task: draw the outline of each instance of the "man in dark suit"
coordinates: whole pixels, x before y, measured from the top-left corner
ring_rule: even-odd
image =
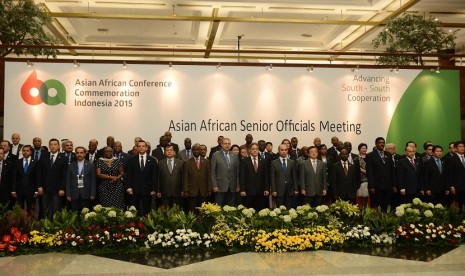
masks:
[[[106,140],[106,146],[98,150],[97,153],[96,159],[98,160],[99,158],[103,156],[104,149],[107,147],[114,148],[115,138],[112,136],[108,136]]]
[[[337,149],[337,144],[341,141],[339,141],[338,137],[334,136],[331,139],[331,141],[332,147],[328,148],[327,153],[327,155],[332,157],[334,159],[338,154],[339,156],[339,151]]]
[[[366,155],[366,166],[368,182],[368,188],[371,195],[371,203],[372,207],[380,206],[385,212],[389,204],[391,204],[392,192],[397,192],[395,182],[394,165],[390,154],[386,151],[384,151],[385,139],[381,137],[377,137],[375,141],[375,149]]]
[[[12,190],[13,172],[13,163],[8,161],[4,160],[4,151],[2,147],[0,147],[0,204],[7,206],[8,210],[12,208],[14,203],[14,199],[11,195]]]
[[[23,158],[16,160],[13,176],[13,180],[12,197],[16,198],[18,203],[22,207],[26,206],[26,211],[30,213],[33,205],[37,196],[42,195],[43,191],[42,184],[40,183],[41,177],[40,173],[39,162],[32,159],[31,156],[32,152],[32,148],[29,144],[22,147],[22,154]]]
[[[222,148],[222,142],[224,138],[223,136],[218,136],[217,141],[218,145],[213,147],[211,147],[210,153],[208,159],[211,160],[212,160],[212,156],[216,151],[220,151]]]
[[[85,159],[86,149],[83,147],[76,147],[75,151],[76,155],[76,160],[69,164],[67,169],[66,186],[66,198],[71,204],[71,210],[79,212],[84,208],[91,208],[91,201],[95,199],[96,195],[96,188],[97,184],[95,166]]]
[[[298,147],[298,138],[296,137],[292,137],[291,140],[291,146],[290,150],[292,151],[292,154],[289,154],[295,158],[294,161],[302,155],[301,151]]]
[[[285,205],[288,209],[292,207],[293,197],[298,194],[297,179],[297,169],[294,160],[287,159],[288,153],[288,148],[284,143],[278,146],[279,157],[271,162],[270,173],[270,182],[271,192],[272,196],[276,198],[276,206]]]
[[[249,156],[245,158],[240,162],[239,179],[241,196],[245,198],[245,205],[249,208],[253,208],[257,211],[269,206],[268,205],[270,188],[269,183],[269,175],[268,162],[259,156],[259,148],[257,143],[252,142],[249,146]]]
[[[76,156],[74,152],[73,151],[73,143],[71,140],[67,140],[63,142],[63,150],[62,154],[64,155],[67,160],[67,163],[68,165],[73,162],[76,161]]]
[[[212,187],[211,186],[211,177],[210,164],[209,160],[204,157],[200,157],[200,144],[194,144],[192,148],[193,157],[185,161],[183,168],[183,186],[184,196],[187,197],[188,206],[188,210],[194,212],[196,207],[200,207],[203,203],[207,202],[207,200],[210,195]]]
[[[405,150],[405,157],[404,157],[398,161],[398,167],[396,168],[397,178],[397,184],[400,195],[403,197],[403,203],[411,203],[415,197],[419,197],[422,192],[423,194],[423,183],[421,182],[422,178],[422,161],[418,158],[414,158],[415,154],[415,149],[409,145]]]
[[[138,147],[137,146],[138,142],[142,140],[142,138],[140,137],[135,137],[134,140],[134,146],[131,148],[133,149],[128,150],[128,152],[127,153],[131,155],[134,155],[135,152],[137,155],[137,151],[135,151],[131,150]]]
[[[253,141],[253,137],[252,134],[247,134],[245,138],[246,143],[241,146],[242,148],[246,148],[248,150],[250,146]]]
[[[32,154],[31,156],[33,160],[39,161],[41,158],[42,154],[44,154],[48,153],[48,152],[42,149],[42,139],[39,137],[34,137],[33,140],[33,149]]]
[[[455,199],[458,205],[459,209],[463,209],[462,208],[465,202],[465,155],[464,157],[465,151],[465,142],[461,141],[455,142],[456,154],[450,160],[447,165],[448,165],[450,189],[451,194],[455,195]]]
[[[166,135],[165,137],[164,135],[159,138],[159,146],[158,144],[154,150],[153,148],[151,155],[157,159],[159,161],[160,161],[166,158],[165,155],[164,151],[166,146],[168,145],[168,141]]]
[[[312,146],[308,149],[309,155],[309,159],[302,162],[300,169],[300,185],[301,193],[304,197],[304,204],[310,204],[313,208],[322,204],[322,197],[326,195],[327,189],[326,168],[326,164],[322,161],[317,159],[318,155],[318,151],[316,147]]]
[[[192,156],[192,150],[191,145],[192,147],[192,142],[190,138],[185,138],[184,143],[185,148],[177,153],[177,158],[183,161],[185,161],[191,158]]]
[[[167,140],[167,144],[168,144],[172,145],[176,155],[177,155],[179,151],[179,147],[177,143],[172,142],[172,133],[170,131],[166,131],[164,134],[164,136],[165,136]]]
[[[65,204],[64,199],[66,186],[67,160],[63,154],[59,154],[59,141],[53,138],[49,142],[49,152],[44,153],[39,160],[40,164],[43,187],[42,203],[43,211],[43,217],[52,218],[54,213],[61,210]]]
[[[449,184],[446,178],[446,163],[441,159],[443,150],[441,146],[435,145],[433,148],[433,156],[430,160],[425,163],[424,170],[424,181],[425,179],[424,187],[425,195],[428,201],[434,204],[439,204],[445,205],[446,201],[446,197],[449,193]]]
[[[224,138],[222,142],[222,149],[214,153],[211,160],[211,167],[212,189],[215,199],[215,201],[218,205],[223,206],[227,205],[232,206],[236,206],[235,197],[235,193],[240,191],[239,178],[239,156],[231,152],[230,153],[231,142],[229,138]]]
[[[98,145],[98,141],[95,139],[91,139],[89,142],[88,146],[88,150],[84,159],[95,165],[96,164],[99,157],[97,151]]]
[[[126,173],[129,160],[130,159],[132,155],[126,154],[128,153],[123,152],[122,144],[120,141],[116,141],[114,144],[113,154],[115,158],[116,158],[122,163],[124,172]]]
[[[332,166],[330,178],[330,185],[332,189],[332,193],[334,200],[339,199],[349,201],[353,204],[356,204],[356,194],[357,190],[360,186],[360,183],[356,174],[360,174],[360,168],[353,164],[348,161],[349,153],[347,149],[343,149],[340,154],[341,160],[333,164]]]
[[[174,158],[175,154],[174,149],[172,145],[167,145],[165,148],[165,154],[166,158],[158,162],[158,181],[157,196],[161,201],[161,206],[172,208],[175,204],[179,206],[181,202],[180,200],[183,195],[183,161],[179,159]]]
[[[21,150],[23,146],[23,144],[20,144],[20,139],[21,141],[20,135],[17,133],[13,133],[11,139],[12,140],[11,151],[12,154],[17,156],[19,158],[17,159],[22,158],[21,154],[22,152]]]
[[[1,144],[0,144],[3,149],[4,153],[4,157],[3,159],[14,164],[15,162],[18,158],[17,156],[11,153],[11,144],[9,141],[5,140],[1,141]]]
[[[128,164],[127,181],[127,192],[130,196],[131,205],[139,209],[141,215],[147,215],[151,209],[151,196],[155,196],[158,184],[158,168],[157,161],[154,157],[150,156],[146,153],[147,149],[147,145],[145,141],[142,140],[138,142],[138,154],[132,157],[131,158]],[[142,209],[138,208],[142,205]]]

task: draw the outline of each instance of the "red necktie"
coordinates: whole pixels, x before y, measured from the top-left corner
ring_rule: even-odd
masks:
[[[196,158],[196,162],[195,160],[197,167],[197,169],[200,169],[200,163],[199,159]]]
[[[252,158],[254,159],[254,164],[253,164],[255,172],[259,171],[258,170],[258,165],[256,161],[256,157]]]
[[[345,175],[347,176],[348,173],[347,162],[343,162],[343,166]]]

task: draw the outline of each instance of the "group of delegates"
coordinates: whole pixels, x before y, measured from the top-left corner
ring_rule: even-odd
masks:
[[[230,139],[219,135],[217,141],[218,145],[211,148],[207,157],[208,147],[202,144],[193,144],[190,138],[184,139],[184,149],[180,150],[178,145],[172,142],[172,134],[168,131],[159,138],[159,144],[152,150],[149,143],[136,136],[134,146],[129,152],[123,152],[122,144],[111,136],[107,137],[106,146],[98,149],[98,142],[94,139],[90,140],[87,149],[81,146],[74,148],[71,140],[63,140],[51,139],[47,147],[43,146],[41,138],[35,136],[32,145],[20,145],[20,135],[15,133],[10,141],[2,140],[0,150],[0,203],[10,205],[17,203],[30,213],[34,208],[39,217],[52,217],[54,213],[66,207],[78,211],[96,204],[123,209],[135,205],[143,216],[153,209],[180,205],[187,211],[193,211],[203,203],[210,201],[222,205],[236,206],[240,204],[259,210],[263,208],[283,205],[289,208],[304,204],[316,205],[328,204],[337,199],[347,200],[365,207],[369,201],[372,207],[380,206],[384,210],[412,200],[415,196],[434,203],[449,204],[453,198],[461,209],[465,198],[465,147],[463,141],[451,143],[447,154],[443,157],[442,147],[425,141],[423,154],[416,153],[416,144],[410,140],[405,146],[405,155],[398,155],[394,144],[386,144],[383,137],[376,138],[373,150],[368,153],[368,145],[362,142],[358,147],[358,154],[352,153],[352,144],[333,137],[329,149],[317,136],[311,146],[298,148],[298,138],[284,139],[274,154],[272,143],[261,140],[254,142],[251,134],[247,134],[243,145],[232,145]]]

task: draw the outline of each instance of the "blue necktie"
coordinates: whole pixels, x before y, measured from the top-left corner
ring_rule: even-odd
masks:
[[[228,153],[226,152],[225,151],[225,156],[227,160],[228,165],[228,169],[230,166],[230,157]]]
[[[26,173],[28,169],[29,163],[28,165],[28,160],[26,157],[24,166],[23,170],[24,168],[24,173]]]
[[[440,159],[436,159],[436,162],[439,170],[442,175],[442,165],[440,161]]]
[[[282,160],[282,167],[283,173],[286,173],[287,169],[286,162],[284,158]]]

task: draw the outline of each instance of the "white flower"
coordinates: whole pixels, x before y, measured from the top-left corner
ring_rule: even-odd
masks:
[[[395,214],[397,217],[402,217],[405,213],[403,209],[396,211]]]
[[[89,211],[89,209],[85,207],[84,207],[81,212],[83,214],[87,214]]]
[[[116,211],[112,211],[114,210],[108,212],[108,217],[116,217]]]
[[[435,207],[433,203],[429,202],[431,203],[428,203],[428,207],[433,208]]]
[[[71,244],[73,247],[77,245],[78,244],[74,241],[73,240]]]
[[[413,204],[415,205],[419,205],[423,202],[418,198],[414,198],[413,200]]]
[[[270,211],[269,214],[270,217],[276,217],[277,215],[275,211]]]
[[[308,216],[309,219],[317,219],[318,218],[318,214],[314,212],[309,212],[307,216]]]
[[[124,216],[127,218],[132,218],[135,216],[131,213],[133,212],[127,211],[125,211]]]
[[[316,209],[317,211],[321,213],[326,211],[330,208],[326,205],[319,205],[321,206],[317,206]]]
[[[95,212],[100,212],[101,211],[103,207],[99,204],[97,205],[95,205],[93,209]]]
[[[291,217],[288,215],[284,215],[282,219],[283,219],[284,222],[291,222]]]
[[[280,214],[281,213],[281,209],[280,208],[276,208],[273,210],[276,214]]]
[[[406,211],[408,213],[412,213],[413,211],[413,209],[411,208],[407,208]]]
[[[287,210],[287,208],[283,205],[282,205],[278,208],[283,211]]]
[[[249,218],[253,216],[253,212],[249,209],[243,209],[242,212],[243,215]]]
[[[432,211],[431,210],[427,210],[424,212],[424,216],[427,217],[432,217],[433,215]]]
[[[86,214],[85,213],[84,219],[87,220],[88,219],[96,216],[96,213],[94,212],[90,212]]]
[[[137,211],[136,207],[134,206],[130,206],[129,209],[129,211]]]
[[[421,212],[417,209],[413,209],[413,213],[417,215],[421,214],[419,213]]]
[[[289,212],[290,217],[293,219],[297,218],[298,216],[297,212],[293,209],[290,209]]]
[[[267,208],[260,210],[258,214],[260,217],[264,217],[269,215],[270,211],[268,208]]]
[[[235,207],[226,205],[226,206],[223,207],[223,211],[228,212],[235,211],[238,209]]]
[[[241,204],[239,205],[238,205],[237,209],[240,210],[244,209],[246,207]]]
[[[442,204],[438,204],[434,207],[437,209],[444,209],[443,205]]]

